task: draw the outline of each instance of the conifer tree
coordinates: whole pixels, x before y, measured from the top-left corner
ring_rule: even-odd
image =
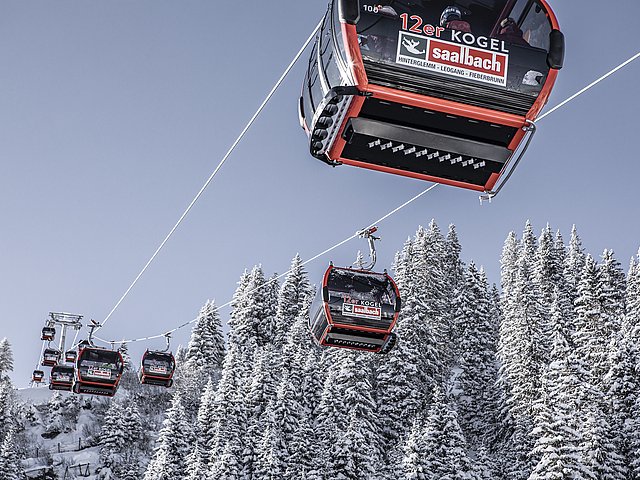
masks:
[[[195,443],[192,447],[192,451],[189,454],[186,461],[187,466],[186,471],[186,480],[201,480],[206,477],[206,472],[205,465],[203,462],[205,455],[200,446],[200,443],[197,439]]]
[[[465,274],[465,282],[461,292],[456,323],[460,326],[459,336],[461,343],[458,365],[461,372],[457,378],[459,392],[458,399],[460,422],[475,439],[487,438],[494,435],[497,420],[495,416],[497,411],[495,384],[497,378],[496,355],[497,325],[493,323],[495,319],[492,314],[490,303],[491,299],[484,271],[476,269],[475,264],[471,263]]]
[[[584,385],[590,387],[583,389],[585,403],[601,402],[599,397],[604,390],[604,379],[609,367],[607,353],[603,346],[609,344],[609,336],[602,321],[602,308],[596,263],[589,254],[585,261],[583,272],[578,285],[577,296],[575,303],[575,329],[574,342],[577,352],[584,363],[585,371]]]
[[[186,355],[186,363],[189,368],[209,372],[213,369],[221,369],[224,358],[225,348],[221,322],[217,307],[214,302],[207,301],[200,311],[198,318],[193,328]]]
[[[301,257],[297,254],[292,260],[290,269],[279,292],[276,316],[277,322],[276,328],[275,345],[278,348],[282,348],[286,342],[288,333],[296,319],[308,309],[308,298],[313,295],[313,290],[309,282]]]
[[[543,377],[541,398],[536,404],[536,428],[532,431],[537,440],[531,456],[538,462],[528,480],[559,479],[575,479],[586,480],[595,478],[593,472],[581,463],[581,450],[582,436],[577,428],[576,403],[572,397],[574,391],[579,387],[580,377],[579,373],[580,367],[578,360],[568,341],[569,332],[565,330],[566,324],[558,318],[562,313],[557,294],[552,309],[554,330],[553,335],[553,346],[551,354],[551,362]]]
[[[407,450],[405,450],[405,474],[420,471],[425,479],[437,479],[468,480],[474,478],[475,470],[467,454],[467,442],[458,423],[456,412],[448,406],[442,395],[436,395],[436,399],[430,408],[421,433],[415,441],[416,445],[412,447],[419,460],[409,461],[411,457],[406,455]]]
[[[246,445],[249,440],[245,435],[248,423],[244,400],[246,385],[245,380],[249,374],[242,375],[249,366],[243,363],[245,358],[239,352],[240,347],[232,343],[227,351],[221,378],[212,404],[208,428],[203,434],[204,438],[209,439],[208,452],[209,456],[208,463],[209,474],[210,479],[223,478],[212,476],[214,471],[229,478],[240,478],[245,466],[244,453]]]
[[[586,259],[581,240],[577,232],[575,224],[572,229],[570,242],[565,264],[565,279],[572,302],[574,301],[577,295],[578,284],[582,275]]]
[[[4,480],[21,480],[24,476],[23,469],[18,455],[16,443],[15,442],[14,429],[10,428],[4,438],[0,447],[0,478]]]
[[[376,407],[371,380],[373,374],[371,356],[357,352],[346,351],[342,356],[339,373],[335,379],[342,387],[341,396],[334,399],[344,412],[334,424],[337,431],[337,437],[332,445],[326,472],[329,478],[362,479],[372,478],[381,459],[381,452],[378,446],[379,426],[376,422]]]
[[[617,441],[604,412],[596,406],[593,406],[588,413],[584,427],[584,440],[582,446],[583,459],[582,464],[593,472],[596,479],[601,480],[624,480],[628,479],[627,472],[623,459],[618,450]]]
[[[233,312],[229,324],[231,328],[229,341],[239,346],[244,354],[250,357],[256,345],[261,346],[274,341],[275,329],[275,303],[266,282],[261,266],[255,266],[245,279],[241,277],[239,289],[243,291],[236,291],[234,298]]]
[[[10,344],[7,338],[4,338],[0,343],[0,381],[8,381],[8,375],[13,369],[13,355]]]
[[[113,472],[122,460],[122,452],[127,450],[125,443],[125,438],[124,419],[123,415],[125,408],[123,402],[117,397],[110,401],[109,407],[105,415],[100,434],[100,465],[108,469]]]
[[[11,384],[9,381],[0,381],[0,443],[4,438],[10,429],[14,426],[15,418],[15,408],[14,410],[15,401]]]
[[[180,392],[176,390],[159,435],[153,457],[147,468],[144,480],[169,480],[185,477],[187,468],[186,461],[187,457],[191,451],[190,443],[193,439],[192,430],[183,411],[182,401]]]
[[[378,366],[376,379],[379,404],[379,417],[386,419],[383,429],[385,457],[398,447],[411,426],[413,416],[427,408],[432,390],[444,382],[445,360],[451,353],[440,348],[444,340],[439,341],[444,326],[449,329],[451,323],[450,312],[445,312],[446,307],[444,287],[446,274],[442,262],[442,253],[444,249],[444,240],[433,222],[428,231],[420,227],[403,260],[402,294],[402,307],[396,331],[399,337],[398,343]]]
[[[211,454],[211,449],[215,440],[215,429],[211,427],[215,424],[216,420],[214,407],[214,403],[216,390],[213,382],[210,378],[200,399],[196,428],[196,435],[198,439],[198,448],[193,451],[199,454],[198,469],[203,468],[208,464],[208,460]]]

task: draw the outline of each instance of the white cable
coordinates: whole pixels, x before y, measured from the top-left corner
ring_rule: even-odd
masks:
[[[537,121],[539,121],[563,107],[604,80],[617,72],[640,57],[640,52],[639,52],[607,73],[585,87],[538,118]],[[425,194],[440,184],[435,184],[403,204],[377,221],[370,225],[370,227],[380,223]],[[162,334],[153,336],[130,340],[122,340],[116,343],[124,342],[130,343],[160,338],[169,333],[172,333],[193,323],[198,320],[196,318]],[[350,241],[358,236],[357,233],[306,261],[301,265],[304,265],[324,255]],[[268,285],[288,274],[290,270],[283,274],[268,281],[259,288],[263,288]],[[216,308],[218,310],[230,305],[233,301],[230,301]],[[115,342],[95,337],[98,340],[104,343],[110,344]],[[310,38],[310,40],[322,24],[322,20]],[[243,295],[248,295],[254,291],[247,292]]]
[[[441,184],[436,183],[426,189],[405,202],[401,205],[370,224],[370,225],[363,230],[366,230],[381,223],[399,211],[428,193]],[[197,321],[197,317],[173,329],[158,335],[129,340],[110,341],[97,337],[94,338],[106,344],[119,343],[125,342],[130,343],[155,339],[163,337],[189,325]],[[310,263],[345,244],[354,239],[359,237],[362,230],[359,231],[329,248],[304,261],[301,265],[304,266]],[[289,274],[291,270],[288,271],[278,276],[272,278],[263,284],[247,292],[243,293],[242,297],[249,295],[267,286]],[[224,304],[216,307],[216,311],[231,305],[234,299]]]
[[[575,99],[595,86],[601,82],[637,59],[640,58],[640,52],[639,52],[633,56],[604,75],[599,78],[576,93],[564,101],[554,107],[539,117],[536,121],[538,122]]]
[[[140,279],[188,214],[217,174],[223,165],[230,156],[270,100],[311,42],[320,28],[324,18],[318,24],[274,86],[253,116],[249,121],[202,187],[186,209],[143,268],[118,301],[97,329],[98,330],[103,327]]]

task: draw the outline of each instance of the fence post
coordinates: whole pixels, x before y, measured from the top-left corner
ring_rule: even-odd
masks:
[[[61,445],[59,442],[57,445],[58,453],[61,453]]]
[[[78,441],[78,451],[82,450],[81,449],[81,439],[79,436]]]

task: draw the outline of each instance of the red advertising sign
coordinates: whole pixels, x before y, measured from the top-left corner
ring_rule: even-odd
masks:
[[[509,54],[504,53],[421,36],[401,31],[399,37],[398,52],[396,62],[402,64],[439,73],[461,77],[496,85],[506,86],[508,69]]]
[[[381,308],[379,307],[370,306],[353,304],[347,303],[343,303],[343,315],[348,316],[371,319],[381,319]]]

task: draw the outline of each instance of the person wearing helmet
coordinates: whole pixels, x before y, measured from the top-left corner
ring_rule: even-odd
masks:
[[[514,19],[509,17],[501,21],[500,28],[497,38],[501,39],[505,41],[514,45],[518,45],[529,46],[529,43],[524,39],[522,30],[518,26]]]
[[[444,10],[441,16],[440,22],[440,26],[449,29],[456,30],[468,33],[472,33],[470,24],[462,19],[463,14],[460,8],[456,6],[447,6]]]

